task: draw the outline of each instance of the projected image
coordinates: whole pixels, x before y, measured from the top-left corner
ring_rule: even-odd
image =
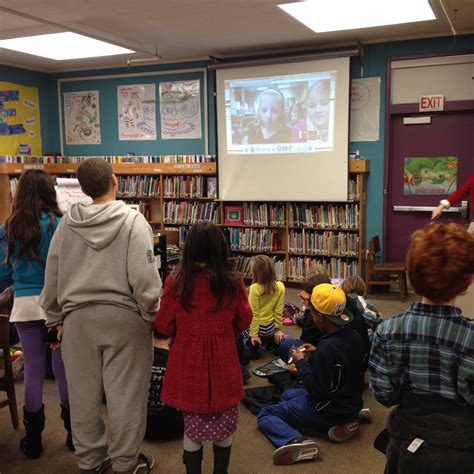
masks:
[[[224,81],[225,95],[227,149],[228,153],[253,154],[284,153],[306,153],[320,149],[328,150],[333,147],[335,93],[336,71],[325,72],[299,74],[284,76],[231,80]]]

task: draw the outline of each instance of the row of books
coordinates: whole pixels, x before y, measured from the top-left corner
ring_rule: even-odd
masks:
[[[257,203],[250,202],[250,203],[243,203],[243,222],[245,225],[264,226],[272,225],[273,226],[285,226],[285,204]]]
[[[0,155],[0,163],[13,163],[36,164],[76,164],[90,158],[102,158],[113,164],[126,163],[205,163],[216,161],[216,155],[165,155],[117,156],[42,156],[16,155]]]
[[[192,224],[203,221],[209,221],[215,223],[219,223],[220,216],[219,211],[219,205],[214,202],[189,202],[169,201],[163,205],[163,223]]]
[[[289,252],[300,253],[308,253],[317,255],[336,256],[343,256],[358,257],[359,237],[357,233],[351,233],[332,231],[320,232],[318,231],[304,230],[293,230],[288,233],[288,246]]]
[[[354,179],[349,179],[348,186],[348,199],[351,200],[356,200],[360,199],[360,197],[357,186],[357,181]]]
[[[151,176],[149,175],[125,176],[117,175],[118,185],[118,197],[159,197],[160,193],[160,177]]]
[[[294,203],[289,205],[289,227],[333,228],[356,229],[359,227],[359,208],[358,204],[321,204],[299,203]]]
[[[309,272],[316,269],[316,265],[322,265],[333,279],[344,279],[350,276],[354,276],[359,274],[359,266],[357,261],[351,260],[345,260],[341,258],[334,257],[328,258],[296,257],[292,257],[289,259],[288,270],[288,278],[292,280],[299,280],[303,281],[307,279]]]
[[[270,229],[233,228],[229,227],[231,249],[234,251],[268,252],[281,250],[281,235],[280,233]]]
[[[164,197],[181,198],[193,198],[210,197],[215,198],[215,177],[208,178],[204,176],[166,176],[163,180],[163,193]]]
[[[235,270],[241,274],[245,278],[251,278],[250,263],[251,257],[243,256],[236,256],[234,262],[234,266]],[[272,258],[275,271],[278,280],[286,280],[286,264],[285,260],[280,257],[274,256]]]

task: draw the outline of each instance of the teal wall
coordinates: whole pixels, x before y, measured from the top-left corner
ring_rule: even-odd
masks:
[[[380,139],[375,142],[356,142],[348,144],[350,151],[359,150],[362,155],[371,161],[371,169],[368,181],[367,228],[367,239],[376,234],[382,237],[383,215],[384,145],[387,66],[390,59],[411,56],[419,56],[474,51],[474,35],[459,36],[375,44],[364,46],[363,65],[356,58],[351,61],[351,78],[381,76]],[[0,79],[38,87],[40,95],[43,147],[43,152],[60,150],[58,107],[57,80],[61,78],[87,77],[101,75],[169,71],[174,79],[186,78],[186,74],[180,74],[179,70],[207,67],[207,61],[158,65],[116,69],[74,72],[49,75],[0,65]],[[213,73],[208,73],[208,105],[209,153],[216,153],[216,123],[214,91],[215,87]],[[196,148],[186,149],[184,144],[179,143],[187,140],[175,140],[176,146],[171,152],[167,145],[160,145],[160,141],[150,145],[141,145],[140,152],[162,154],[169,153],[198,154],[202,153],[202,142],[196,141]],[[126,153],[140,147],[134,142],[117,142],[124,144],[122,149],[115,144],[100,149],[100,154]],[[112,100],[104,104],[101,93],[101,117],[102,125],[109,111],[116,128],[116,110]],[[84,154],[91,154],[89,147],[80,147]],[[99,87],[106,87],[114,81],[104,81]],[[138,78],[133,78],[133,82],[137,83]],[[116,95],[116,83],[113,88]]]
[[[56,128],[57,121],[53,121],[53,117],[49,105],[51,90],[52,90],[50,77],[48,74],[24,69],[16,68],[0,64],[0,81],[5,82],[10,82],[21,85],[30,87],[34,87],[38,89],[39,100],[40,104],[40,118],[41,126],[42,146],[43,154],[51,150],[53,135],[56,135]]]

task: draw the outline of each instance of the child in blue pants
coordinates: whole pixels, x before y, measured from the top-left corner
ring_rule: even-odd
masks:
[[[299,430],[304,428],[326,433],[333,442],[345,442],[359,431],[358,414],[363,405],[362,398],[367,348],[357,331],[348,326],[353,317],[350,313],[343,313],[346,301],[344,291],[331,284],[322,284],[315,287],[311,293],[310,306],[313,319],[317,327],[327,334],[319,340],[317,352],[313,344],[305,343],[292,354],[303,387],[288,390],[283,393],[281,402],[273,406],[262,409],[257,418],[259,428],[276,448],[273,455],[274,463],[278,465],[291,464],[298,461],[313,459],[318,456],[318,446],[313,440],[303,437]]]

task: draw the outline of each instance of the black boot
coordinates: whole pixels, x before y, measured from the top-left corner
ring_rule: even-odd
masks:
[[[66,446],[70,451],[74,451],[75,449],[72,438],[72,435],[70,419],[70,409],[65,407],[61,405],[61,419],[63,420],[65,429],[67,430]]]
[[[43,450],[41,438],[41,434],[44,429],[45,421],[44,406],[38,411],[33,413],[27,411],[23,406],[24,416],[24,424],[26,432],[26,436],[21,440],[20,447],[24,451],[28,458],[35,459],[39,458],[41,455]]]
[[[203,454],[203,446],[197,451],[184,451],[183,458],[183,462],[186,467],[186,474],[201,474],[201,466]]]
[[[227,469],[228,469],[231,451],[231,446],[225,447],[220,447],[215,444],[213,445],[214,457],[214,465],[213,474],[227,474]]]

